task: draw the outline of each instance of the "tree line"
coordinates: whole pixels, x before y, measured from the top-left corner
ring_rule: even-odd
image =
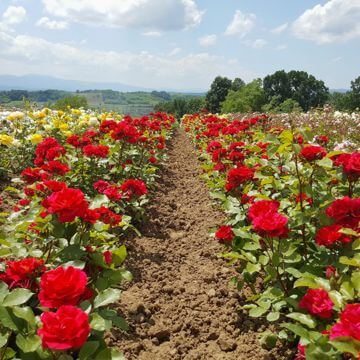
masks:
[[[157,109],[174,113],[176,116],[180,117],[187,113],[193,113],[205,109],[213,113],[250,112],[260,111],[263,112],[273,112],[277,113],[282,112],[307,111],[313,108],[322,107],[327,103],[337,110],[346,111],[354,111],[360,108],[360,76],[351,82],[351,90],[345,93],[336,92],[330,93],[324,82],[315,78],[314,76],[304,71],[288,71],[280,70],[262,79],[256,79],[246,84],[241,78],[231,79],[219,76],[214,79],[209,90],[204,98],[188,99],[176,99],[169,102],[162,102],[156,106]]]

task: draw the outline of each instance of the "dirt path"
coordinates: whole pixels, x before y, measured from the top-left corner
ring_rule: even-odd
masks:
[[[123,351],[128,359],[150,360],[205,359],[248,360],[289,358],[270,353],[262,349],[258,342],[256,332],[263,330],[264,326],[245,316],[237,314],[236,309],[239,303],[237,293],[228,286],[232,270],[226,267],[225,262],[216,256],[224,249],[208,236],[209,229],[220,225],[224,219],[224,215],[214,209],[206,186],[200,179],[201,170],[192,146],[184,133],[180,129],[174,137],[170,146],[169,158],[161,175],[152,205],[148,210],[150,221],[142,231],[143,236],[132,241],[130,245],[128,265],[134,274],[134,280],[128,289],[124,291],[119,308],[130,323],[131,329],[128,334],[118,333],[112,336],[113,343]]]

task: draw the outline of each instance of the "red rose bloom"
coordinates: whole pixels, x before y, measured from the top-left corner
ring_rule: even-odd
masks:
[[[252,204],[252,205],[249,210],[248,215],[249,218],[252,222],[255,218],[260,217],[266,216],[269,214],[274,213],[278,211],[280,205],[278,201],[272,200],[261,200]]]
[[[231,244],[232,240],[234,239],[235,235],[231,227],[226,225],[225,226],[221,226],[216,232],[215,234],[215,238],[222,244]]]
[[[41,173],[41,169],[35,168],[26,168],[21,172],[21,176],[28,184],[32,184],[35,183],[35,182],[43,179],[43,174]]]
[[[57,308],[63,305],[77,305],[83,299],[86,292],[87,276],[85,272],[71,266],[66,268],[60,267],[49,271],[42,275],[40,282],[40,291],[38,296],[40,301],[41,306],[51,308]]]
[[[106,189],[110,186],[110,183],[106,181],[102,180],[99,180],[93,184],[94,189],[100,193],[103,194]]]
[[[240,167],[231,169],[228,173],[227,178],[227,182],[225,186],[226,191],[230,191],[236,188],[240,185],[244,183],[253,179],[254,177],[254,170],[249,168],[246,166],[242,166]]]
[[[327,226],[320,229],[318,231],[316,235],[315,240],[318,245],[322,245],[328,247],[330,247],[337,243],[337,244],[340,243],[345,244],[351,242],[351,239],[347,236],[339,231],[339,230],[343,229],[341,225],[334,224],[334,225]]]
[[[344,198],[336,200],[326,209],[326,215],[333,219],[338,223],[342,225],[351,227],[352,228],[357,228],[359,224],[360,218],[360,198],[354,198],[344,197]]]
[[[108,156],[109,152],[109,148],[108,146],[100,145],[97,146],[93,145],[87,145],[82,148],[84,154],[89,157],[94,157],[105,158]]]
[[[333,311],[333,303],[328,294],[324,289],[320,288],[321,289],[308,289],[307,292],[299,302],[299,307],[306,310],[311,314],[323,318],[331,318]]]
[[[339,337],[350,337],[360,342],[360,303],[355,304],[347,304],[345,308],[340,315],[340,321],[331,328],[330,333],[330,338],[331,340],[335,339]]]
[[[50,191],[55,192],[60,191],[66,188],[66,183],[53,180],[48,180],[43,182],[44,184]]]
[[[55,312],[46,312],[41,315],[42,328],[38,330],[38,335],[42,338],[42,347],[60,351],[81,348],[86,341],[90,333],[90,328],[88,316],[84,311],[76,307],[66,305],[68,306],[62,306]]]
[[[136,196],[140,197],[141,196],[147,194],[147,188],[144,182],[140,180],[133,179],[129,179],[124,182],[120,187],[122,192],[129,198]]]
[[[284,216],[276,212],[270,212],[263,216],[256,217],[252,222],[253,228],[258,234],[262,236],[273,237],[286,237],[288,234],[288,230],[287,225],[288,221],[287,217]]]
[[[7,283],[10,288],[20,287],[22,288],[33,289],[36,284],[36,277],[43,273],[45,270],[44,261],[40,259],[32,258],[26,258],[21,260],[15,261],[6,261],[6,268],[5,272],[2,277],[2,280]]]
[[[305,350],[306,350],[305,346],[304,346],[299,343],[297,347],[297,349],[298,351],[294,360],[306,360]]]
[[[102,207],[95,209],[94,210],[98,213],[100,217],[100,221],[101,221],[106,224],[108,224],[114,226],[118,225],[122,220],[122,216],[115,213],[109,209],[103,206]]]
[[[331,265],[326,267],[326,272],[325,270],[326,277],[327,279],[331,279],[331,278],[336,276],[337,275],[337,271],[335,267]]]
[[[108,186],[103,192],[103,194],[107,196],[110,200],[117,201],[121,199],[122,198],[122,194],[119,192],[119,188],[116,186]]]
[[[347,161],[344,162],[343,166],[343,170],[346,175],[351,179],[353,180],[357,180],[360,176],[360,154],[359,152],[351,154],[348,158]]]
[[[112,262],[112,255],[111,251],[105,251],[103,254],[104,260],[107,265],[110,265]]]
[[[67,165],[55,160],[54,161],[50,161],[46,164],[42,166],[42,169],[45,171],[49,172],[49,173],[63,176],[64,175],[68,172],[70,171],[70,169]]]
[[[77,216],[82,217],[88,208],[88,204],[85,199],[82,191],[77,189],[66,188],[60,191],[55,192],[43,201],[43,206],[47,209],[48,213],[57,215],[60,222],[70,222],[74,221]]]
[[[323,147],[319,146],[316,146],[310,145],[303,148],[300,153],[300,156],[304,158],[304,159],[308,161],[312,161],[321,159],[326,156],[326,151]]]

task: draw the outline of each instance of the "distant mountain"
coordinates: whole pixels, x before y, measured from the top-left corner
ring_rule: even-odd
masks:
[[[120,83],[111,83],[91,82],[75,80],[67,80],[49,76],[37,75],[26,75],[22,76],[4,75],[0,75],[0,90],[27,90],[31,91],[40,90],[48,90],[48,89],[69,91],[73,92],[77,90],[81,91],[88,90],[111,90],[124,92],[145,91],[152,91],[153,89],[138,87]]]

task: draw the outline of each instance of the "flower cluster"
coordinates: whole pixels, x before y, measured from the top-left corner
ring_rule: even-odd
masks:
[[[279,338],[293,341],[295,336],[300,337],[298,359],[304,359],[309,354],[315,353],[326,358],[330,356],[337,358],[343,353],[356,358],[360,355],[359,330],[359,307],[360,285],[359,281],[360,251],[359,235],[360,225],[359,152],[334,149],[332,136],[327,132],[314,134],[309,128],[297,128],[292,121],[277,122],[264,115],[248,118],[232,115],[219,117],[208,114],[185,115],[182,122],[183,128],[192,138],[203,159],[204,178],[211,188],[214,199],[219,199],[229,217],[227,225],[223,225],[215,231],[215,239],[226,246],[227,252],[224,257],[237,265],[239,276],[237,283],[239,290],[246,285],[251,295],[244,309],[248,309],[250,317],[266,316],[268,321],[278,321],[281,317],[293,322],[279,324]]]
[[[24,353],[30,358],[39,356],[43,359],[63,358],[76,359],[80,353],[83,358],[103,358],[109,352],[116,357],[121,356],[115,349],[109,350],[104,340],[104,333],[116,325],[122,330],[128,329],[125,320],[107,306],[119,300],[120,294],[119,283],[131,280],[131,274],[125,269],[126,247],[122,243],[126,234],[134,229],[131,217],[141,218],[147,198],[148,189],[156,179],[156,165],[163,159],[174,118],[162,113],[155,113],[138,119],[112,114],[92,114],[79,110],[70,110],[66,112],[54,112],[46,109],[11,121],[12,125],[33,127],[36,133],[27,135],[25,129],[21,135],[15,133],[11,141],[1,136],[2,146],[8,146],[21,136],[21,143],[27,144],[26,158],[22,158],[22,148],[11,147],[15,158],[23,160],[17,169],[8,169],[14,180],[13,186],[8,187],[1,196],[0,207],[0,227],[3,235],[0,263],[0,298],[9,317],[16,320],[3,323],[0,318],[1,340],[15,357],[21,358]]]

